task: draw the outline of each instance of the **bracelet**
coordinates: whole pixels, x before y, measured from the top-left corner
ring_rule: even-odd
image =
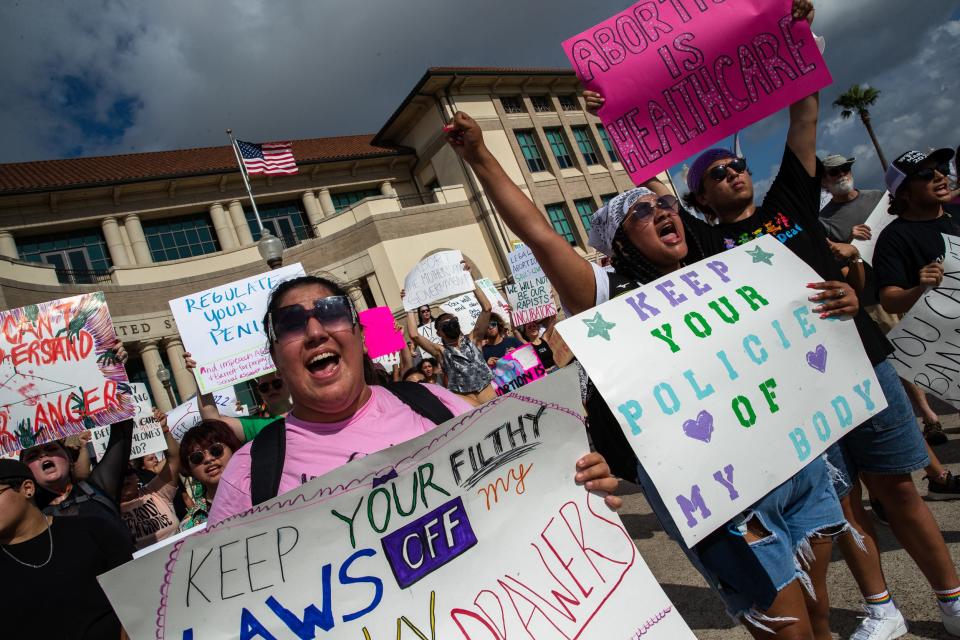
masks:
[[[848,264],[860,264],[864,263],[864,262],[863,258],[859,255],[857,255],[857,256],[848,260]]]

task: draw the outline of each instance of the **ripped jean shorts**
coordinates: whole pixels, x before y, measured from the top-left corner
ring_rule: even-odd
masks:
[[[849,530],[825,463],[822,457],[810,463],[789,480],[780,485],[748,509],[690,549],[685,546],[679,532],[642,466],[638,465],[638,476],[648,500],[668,535],[678,543],[694,566],[723,600],[729,615],[738,621],[742,618],[762,628],[766,617],[761,613],[771,606],[779,591],[797,578],[812,595],[812,586],[805,569],[813,558],[809,540],[815,536],[835,536]],[[762,530],[764,535],[756,542],[748,543],[743,533],[749,525],[751,531]]]

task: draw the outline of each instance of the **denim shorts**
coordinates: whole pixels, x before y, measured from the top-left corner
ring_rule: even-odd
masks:
[[[638,465],[638,476],[648,500],[668,535],[679,544],[693,565],[720,596],[733,619],[744,617],[752,621],[763,621],[762,611],[769,609],[780,590],[798,578],[808,590],[813,591],[804,567],[811,556],[809,539],[817,535],[836,535],[845,531],[848,527],[824,460],[817,458],[752,506],[690,549],[685,546],[678,530],[642,466]],[[754,526],[759,525],[766,535],[749,544],[742,533],[755,517]]]

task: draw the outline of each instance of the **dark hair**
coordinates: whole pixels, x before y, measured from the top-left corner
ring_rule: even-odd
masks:
[[[286,293],[292,290],[306,286],[320,286],[329,290],[335,296],[350,297],[342,285],[326,278],[311,275],[307,275],[283,281],[274,288],[270,295],[266,311],[263,318],[263,329],[267,336],[272,349],[273,342],[270,338],[270,317],[280,306],[279,302]]]
[[[387,386],[392,380],[391,374],[387,372],[383,366],[373,362],[373,361],[365,351],[363,357],[363,370],[364,380],[367,385],[376,386]]]
[[[622,223],[615,233],[612,244],[613,252],[611,260],[616,273],[620,275],[643,284],[654,281],[664,275],[660,270],[647,259],[634,245],[629,239]],[[705,257],[702,249],[695,235],[691,234],[684,224],[684,233],[687,244],[688,252],[684,262],[689,263],[697,262]]]
[[[900,216],[910,208],[905,195],[901,187],[896,194],[890,194],[888,197],[888,207],[887,212],[891,215]]]
[[[418,374],[423,375],[421,371],[416,367],[411,367],[402,374],[401,379],[402,381],[406,381],[410,376]]]
[[[189,461],[189,455],[195,450],[203,450],[218,442],[230,448],[233,453],[242,447],[242,443],[229,426],[222,420],[206,419],[187,431],[181,440],[179,454],[181,469],[188,475],[191,468]]]
[[[28,480],[27,478],[9,478],[0,480],[0,485],[5,485],[16,491],[20,490],[24,482]]]
[[[417,308],[417,314],[418,326],[422,326],[427,323],[421,319],[421,313],[425,308],[432,318],[431,306],[427,304],[423,304]]]
[[[436,359],[432,357],[426,357],[421,360],[417,368],[422,367],[423,363],[428,363],[435,368],[439,367]]]
[[[502,333],[500,329],[502,327],[507,327],[506,323],[502,316],[495,312],[490,313],[490,321],[494,321],[498,323],[498,336]]]
[[[444,312],[434,319],[434,327],[437,332],[441,331],[439,328],[442,320],[444,320],[449,317],[457,318],[455,315],[447,312]]]

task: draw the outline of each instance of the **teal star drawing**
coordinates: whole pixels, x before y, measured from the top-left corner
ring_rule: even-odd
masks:
[[[759,245],[755,249],[747,252],[752,258],[752,263],[764,263],[772,266],[771,259],[775,254],[766,252]]]
[[[587,336],[588,338],[598,336],[608,341],[610,340],[609,330],[616,326],[616,323],[605,321],[598,311],[592,319],[582,319],[589,329]]]

